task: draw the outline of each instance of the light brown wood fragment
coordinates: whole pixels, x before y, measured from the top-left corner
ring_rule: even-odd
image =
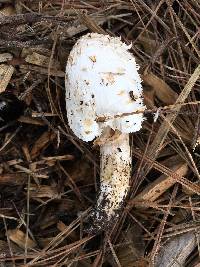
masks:
[[[153,88],[156,95],[161,101],[167,105],[174,104],[176,100],[178,97],[177,93],[175,93],[167,83],[163,80],[151,72],[147,72],[149,73],[144,73],[142,76],[142,78],[145,84],[146,84]]]
[[[18,120],[18,121],[28,124],[38,125],[42,126],[45,125],[44,121],[40,120],[42,119],[30,117],[25,116],[21,116]]]
[[[26,181],[26,177],[23,174],[19,173],[21,174],[13,173],[3,173],[5,174],[0,174],[0,185],[21,185]]]
[[[29,162],[31,162],[30,151],[29,152],[29,147],[27,143],[25,143],[22,145],[22,149],[25,159]]]
[[[136,204],[137,207],[137,205],[142,206],[142,200],[143,201],[150,201],[152,202],[159,198],[160,196],[172,186],[176,183],[176,180],[170,176],[167,176],[163,174],[157,179],[146,187],[141,193],[134,198],[135,201],[141,202],[140,204]],[[186,174],[188,170],[188,167],[186,163],[180,163],[171,167],[171,170],[177,174],[181,176],[187,175]]]
[[[157,40],[155,40],[155,36],[154,35],[149,33],[149,32],[144,31],[144,32],[137,37],[145,52],[150,55],[154,55],[157,50],[157,45],[158,47]]]
[[[19,246],[19,247],[24,249],[26,244],[27,249],[28,248],[33,248],[37,245],[36,244],[33,240],[28,237],[29,238],[26,238],[26,234],[19,229],[12,229],[14,230],[9,230],[7,231],[8,237],[8,238]]]
[[[148,86],[144,87],[143,96],[144,94],[144,102],[148,109],[150,109],[154,107],[155,103],[155,90],[151,87],[146,87]]]
[[[49,132],[44,132],[37,140],[33,146],[33,147],[30,154],[31,154],[31,158],[34,159],[40,154],[42,150],[46,148],[52,140],[56,137],[55,133]]]
[[[64,232],[67,228],[67,226],[61,221],[60,220],[57,224],[57,227],[59,231]]]
[[[32,52],[32,54],[27,55],[25,59],[26,62],[32,64],[37,65],[43,67],[48,67],[49,63],[50,57],[45,56],[41,54],[34,52]],[[61,68],[60,67],[59,63],[57,61],[53,60],[52,64],[52,68],[57,69]]]
[[[1,54],[0,55],[0,63],[5,62],[9,60],[12,60],[13,57],[12,54],[8,53],[3,53]]]
[[[177,112],[168,114],[165,118],[165,119],[161,125],[156,135],[147,152],[147,156],[152,159],[152,160],[156,158],[159,152],[162,147],[165,140],[168,134],[171,129],[171,124],[173,124],[181,107],[180,104],[185,102],[193,87],[198,79],[200,75],[200,63],[196,68],[178,97],[175,103],[176,108],[173,110]],[[147,169],[149,170],[150,168],[148,165]]]
[[[14,166],[16,167],[15,168],[29,175],[33,176],[33,178],[40,178],[45,179],[49,178],[48,175],[37,173],[28,168],[25,167],[18,164]]]
[[[8,83],[9,83],[12,76],[14,72],[14,67],[10,65],[5,64],[1,64],[0,67],[0,93],[5,91],[5,90],[7,87]]]
[[[88,16],[83,16],[81,13],[80,18],[80,19],[82,23],[77,24],[77,25],[72,26],[65,30],[65,32],[69,37],[73,37],[75,35],[84,31],[88,29],[88,28],[93,30],[94,32],[103,33],[105,34],[104,30],[98,25],[101,25],[108,20],[107,19],[107,18],[103,16],[101,17],[97,17],[93,18]],[[95,20],[95,24],[94,22]]]
[[[60,198],[57,190],[55,187],[47,186],[48,185],[43,185],[39,186],[35,185],[32,184],[30,187],[30,193],[29,191],[30,198],[50,198],[48,199],[56,198],[56,199]]]
[[[90,31],[95,32],[101,34],[107,34],[100,25],[102,20],[106,18],[105,17],[103,18],[97,18],[99,17],[93,18],[89,16],[85,13],[81,13],[80,12],[79,17],[80,22],[86,26],[87,26],[87,27]]]
[[[74,160],[75,159],[74,156],[69,154],[69,155],[56,156],[48,157],[44,157],[42,158],[46,161],[54,161],[52,162],[59,161],[63,161]]]
[[[44,75],[48,75],[48,70],[47,66],[46,68],[40,66],[28,65],[20,65],[20,71],[23,73],[27,74],[28,71],[36,72]],[[60,70],[52,69],[51,67],[50,71],[50,75],[52,76],[59,77],[65,77],[65,72]]]
[[[12,159],[14,160],[10,160],[5,162],[1,162],[0,165],[1,166],[7,165],[10,166],[17,164],[19,164],[24,161],[21,159]]]
[[[0,17],[6,16],[10,16],[16,14],[16,11],[13,6],[9,5],[10,6],[5,6],[4,8],[0,9]]]
[[[21,56],[22,58],[26,58],[29,54],[30,55],[35,52],[37,54],[41,55],[45,55],[46,57],[50,57],[51,55],[51,50],[50,50],[43,46],[38,46],[34,47],[25,47],[22,49]]]
[[[70,227],[65,224],[61,221],[60,220],[57,224],[57,228],[60,232],[65,233],[69,231]],[[69,236],[68,237],[69,239],[74,241],[77,240],[77,234],[73,231],[67,235]]]

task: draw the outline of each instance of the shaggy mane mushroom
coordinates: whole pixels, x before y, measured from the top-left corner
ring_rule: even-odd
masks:
[[[85,141],[91,141],[98,137],[96,143],[100,145],[100,153],[101,157],[100,168],[100,187],[95,207],[93,209],[90,216],[92,220],[90,232],[105,230],[113,224],[117,218],[129,188],[129,181],[131,174],[131,154],[129,142],[129,133],[135,132],[140,130],[143,120],[143,112],[145,108],[143,101],[141,81],[138,71],[138,67],[132,54],[128,51],[129,47],[118,38],[111,37],[107,35],[92,33],[80,38],[74,46],[69,56],[66,68],[66,106],[69,125],[77,137]],[[135,112],[139,114],[130,114]]]

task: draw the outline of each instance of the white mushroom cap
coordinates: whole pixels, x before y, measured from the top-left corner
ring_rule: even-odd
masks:
[[[123,114],[140,111],[144,111],[145,107],[143,103],[141,80],[137,71],[138,67],[132,54],[128,51],[129,47],[118,38],[111,37],[107,35],[92,33],[80,38],[74,46],[69,56],[66,68],[66,105],[69,124],[74,133],[81,139],[85,141],[90,141],[101,134],[104,127],[109,126],[114,130],[118,130],[123,133],[135,132],[140,130],[143,119],[143,113],[123,116]],[[105,122],[99,122],[98,118],[105,118]]]

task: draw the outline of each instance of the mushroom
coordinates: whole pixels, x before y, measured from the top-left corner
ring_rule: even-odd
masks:
[[[76,136],[84,141],[91,141],[97,137],[96,143],[100,145],[100,153],[101,157],[100,166],[100,188],[96,203],[90,215],[92,220],[90,230],[94,232],[108,229],[116,220],[129,188],[129,181],[131,174],[131,151],[129,141],[129,134],[140,130],[142,123],[144,119],[143,114],[145,107],[143,103],[141,80],[138,71],[138,67],[133,56],[128,50],[130,47],[117,38],[95,33],[90,33],[80,38],[76,43],[71,51],[67,61],[65,82],[66,90],[66,106],[69,126],[73,131]]]

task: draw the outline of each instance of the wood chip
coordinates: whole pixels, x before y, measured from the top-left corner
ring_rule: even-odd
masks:
[[[37,140],[33,146],[33,147],[30,154],[31,154],[31,158],[34,159],[41,153],[41,151],[45,149],[56,136],[55,133],[49,132],[44,132]]]
[[[26,245],[27,248],[34,248],[36,245],[36,243],[31,239],[29,237],[27,238],[25,233],[18,229],[12,229],[14,230],[9,230],[7,231],[8,237],[8,238],[19,246],[19,247],[24,249]]]
[[[154,91],[156,96],[165,104],[167,105],[174,104],[178,96],[165,81],[158,77],[154,74],[151,72],[147,72],[149,73],[144,73],[142,76],[144,83],[153,88]]]
[[[50,58],[48,57],[35,52],[32,52],[32,54],[27,55],[25,59],[26,62],[32,64],[37,65],[43,67],[48,67]],[[55,69],[60,69],[60,66],[58,62],[54,60],[52,62],[52,68]]]
[[[93,19],[93,18],[89,16],[85,13],[80,13],[79,15],[79,19],[86,27],[87,25],[87,28],[93,32],[99,33],[102,34],[107,34],[106,31],[103,30],[103,28],[101,28],[100,24],[102,24],[102,22],[106,19],[105,17]]]
[[[10,65],[2,64],[0,66],[0,93],[4,92],[7,87],[8,83],[9,83],[12,76],[14,72],[14,67]]]
[[[108,20],[107,19],[107,18],[103,16],[102,17],[98,17],[92,18],[90,15],[90,17],[85,14],[79,14],[79,21],[80,19],[82,23],[77,22],[77,25],[72,25],[74,26],[68,27],[65,31],[65,32],[69,37],[73,37],[75,35],[84,31],[88,29],[92,29],[92,31],[105,34],[105,31],[98,25],[101,25]]]
[[[18,121],[28,124],[38,125],[43,126],[45,125],[44,121],[40,120],[42,119],[30,117],[25,116],[21,116],[18,120]]]
[[[1,54],[0,55],[0,63],[5,62],[9,60],[12,60],[13,57],[12,54],[8,53],[3,53]]]
[[[16,14],[16,11],[13,6],[9,5],[10,6],[5,6],[4,8],[0,9],[0,17],[6,16],[10,16]]]
[[[27,74],[28,71],[36,72],[43,75],[48,75],[48,70],[47,66],[46,68],[38,66],[30,65],[20,65],[20,71],[25,74]],[[60,77],[65,77],[65,72],[60,70],[52,69],[50,69],[50,74],[51,76]]]
[[[73,160],[76,158],[72,155],[61,155],[63,156],[59,156],[47,157],[43,157],[44,160],[48,162],[51,161],[53,162],[58,161],[64,161]]]
[[[0,177],[0,185],[22,185],[26,180],[26,176],[20,173],[19,174],[15,173],[8,173],[4,174],[1,174]]]
[[[154,55],[155,51],[156,52],[158,44],[153,35],[148,32],[147,34],[147,32],[143,32],[143,33],[139,35],[138,39],[143,48],[146,53],[150,55]]]
[[[141,202],[141,203],[137,204],[136,202],[136,206],[140,206],[141,207],[142,205],[142,201],[150,201],[152,202],[156,200],[157,199],[172,186],[176,183],[176,180],[170,176],[167,176],[163,174],[157,179],[146,187],[141,193],[134,198],[137,202]],[[171,167],[170,169],[178,175],[183,176],[187,175],[188,167],[186,163],[178,163]]]
[[[57,190],[57,188],[50,186],[43,185],[39,186],[32,184],[29,189],[30,189],[29,196],[30,194],[30,198],[38,199],[39,198],[59,199],[60,198],[59,194]]]
[[[41,55],[45,55],[46,57],[50,57],[51,55],[51,50],[48,49],[43,46],[37,46],[35,47],[25,47],[22,49],[21,56],[22,58],[26,58],[27,56],[32,54],[34,52]]]

